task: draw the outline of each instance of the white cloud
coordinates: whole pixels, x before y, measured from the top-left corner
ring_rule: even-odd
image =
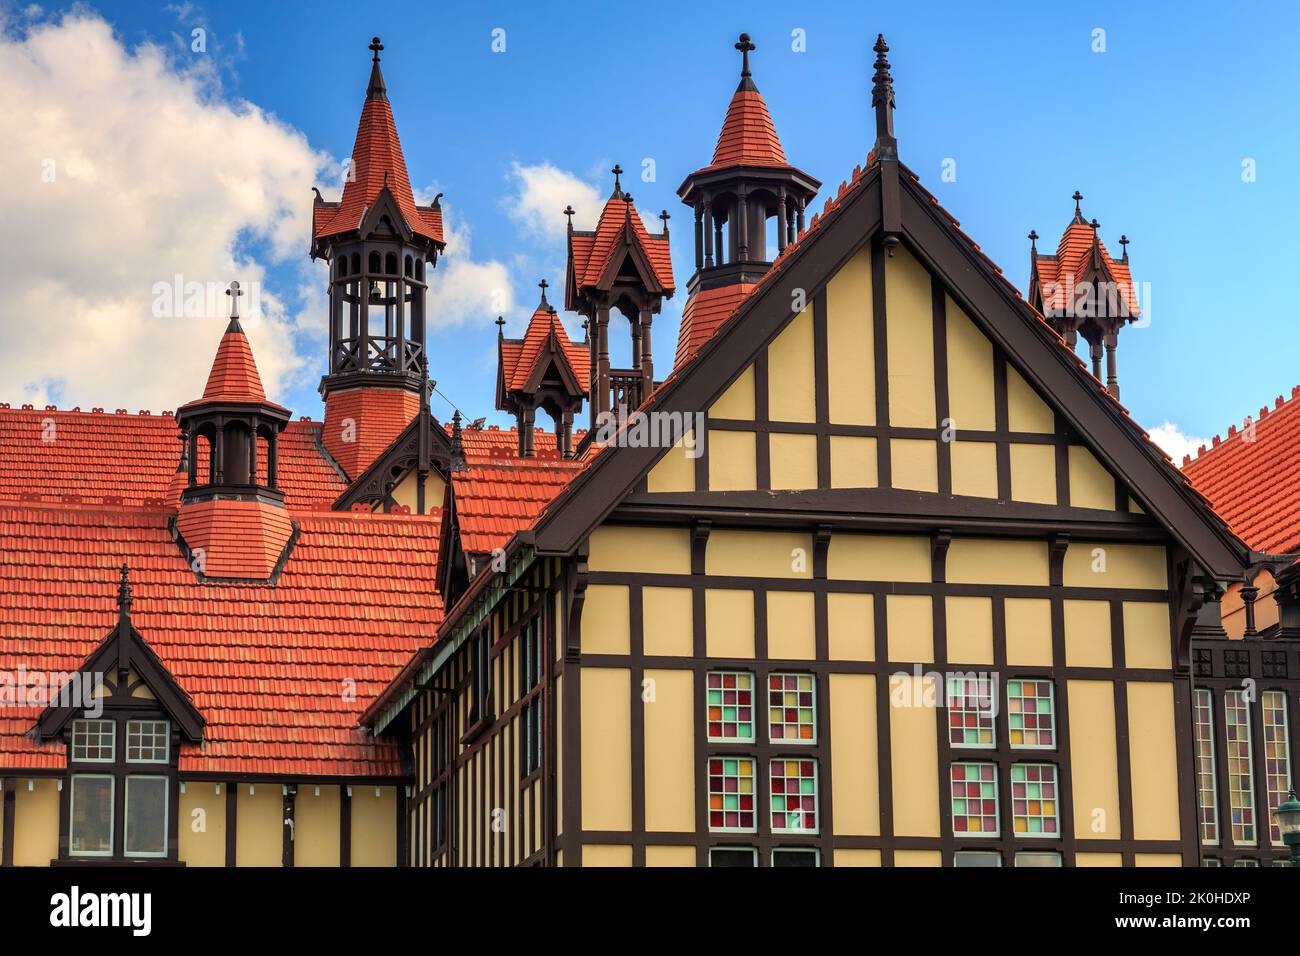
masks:
[[[429,331],[465,323],[481,323],[486,329],[497,315],[509,314],[515,307],[508,267],[494,259],[480,262],[473,259],[470,227],[456,217],[453,210],[444,202],[442,206],[446,250],[429,276],[429,291],[426,309]],[[431,203],[432,197],[427,189],[416,196],[419,203]]]
[[[0,34],[0,113],[8,117],[6,149],[0,151],[0,221],[21,234],[0,257],[0,323],[7,347],[0,351],[0,397],[15,402],[171,408],[198,395],[224,324],[225,296],[217,296],[218,314],[191,318],[154,316],[155,284],[183,280],[221,286],[233,278],[260,289],[261,316],[249,315],[245,325],[268,391],[273,394],[306,369],[294,346],[294,333],[301,320],[288,312],[304,290],[268,286],[268,265],[304,263],[311,205],[308,189],[328,161],[300,133],[247,102],[229,103],[215,94],[210,70],[169,59],[160,48],[146,44],[128,51],[101,18],[77,11],[56,21]],[[296,275],[317,277],[303,266]]]
[[[544,161],[536,166],[514,163],[507,179],[515,186],[515,192],[502,201],[509,216],[524,227],[527,232],[538,238],[563,240],[568,222],[562,211],[571,204],[575,211],[575,228],[592,229],[597,221],[605,198],[596,185]]]
[[[1174,423],[1166,421],[1159,426],[1149,431],[1151,439],[1171,457],[1175,465],[1181,467],[1184,455],[1191,455],[1194,460],[1201,445],[1209,447],[1211,443],[1209,439],[1187,435]]]

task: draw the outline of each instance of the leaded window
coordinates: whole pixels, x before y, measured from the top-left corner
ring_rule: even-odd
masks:
[[[1225,716],[1226,760],[1229,788],[1232,839],[1235,845],[1254,845],[1256,841],[1256,822],[1253,783],[1253,762],[1249,704],[1243,691],[1228,690],[1224,700]]]
[[[1215,759],[1213,697],[1211,690],[1200,688],[1193,690],[1194,741],[1199,831],[1201,843],[1208,846],[1215,846],[1219,844],[1217,793],[1217,774]]]
[[[768,677],[769,735],[771,742],[812,743],[816,742],[815,690],[814,677],[808,674],[774,673]]]
[[[722,741],[734,743],[749,743],[754,741],[754,676],[751,672],[735,671],[712,671],[707,674],[707,693],[708,737],[710,741]]]
[[[994,726],[995,708],[991,678],[966,675],[948,677],[947,693],[948,729],[950,745],[955,747],[988,749],[995,746]]]
[[[754,832],[756,828],[755,785],[754,758],[734,756],[728,757],[718,756],[709,758],[708,764],[709,826],[712,831]]]
[[[145,763],[166,763],[169,759],[170,723],[164,720],[128,720],[127,725],[127,761]]]
[[[1264,740],[1264,751],[1267,800],[1269,811],[1271,841],[1276,845],[1283,845],[1276,819],[1276,808],[1287,799],[1291,785],[1291,776],[1289,754],[1289,733],[1286,696],[1282,691],[1270,690],[1263,693],[1261,698]]]
[[[116,723],[111,719],[79,719],[73,721],[72,746],[72,760],[78,762],[95,762],[112,763],[115,759]]]
[[[818,828],[818,793],[817,760],[805,758],[774,758],[770,764],[770,811],[771,827],[773,832],[797,832],[816,833]]]
[[[1057,768],[1054,764],[1012,764],[1011,769],[1011,790],[1013,831],[1017,837],[1059,837]]]
[[[998,790],[996,767],[993,763],[954,762],[950,770],[950,791],[953,832],[959,836],[997,837],[999,833]]]
[[[1054,749],[1056,744],[1054,696],[1054,686],[1051,680],[1018,678],[1007,681],[1009,743],[1013,749]]]

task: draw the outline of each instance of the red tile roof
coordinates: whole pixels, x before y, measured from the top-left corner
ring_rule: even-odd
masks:
[[[325,419],[322,429],[323,445],[351,479],[355,480],[384,452],[419,412],[419,397],[416,393],[397,388],[361,387],[330,392],[325,398]]]
[[[522,340],[502,340],[501,345],[501,359],[504,385],[507,390],[525,389],[538,361],[546,348],[548,338],[554,334],[558,353],[569,364],[569,369],[585,392],[589,387],[589,351],[586,347],[572,343],[553,309],[544,302],[534,311]]]
[[[232,322],[220,340],[201,401],[208,402],[241,402],[266,403],[266,396],[248,339],[236,320]]]
[[[378,95],[368,94],[359,122],[347,181],[340,201],[336,203],[317,202],[313,210],[313,239],[321,239],[357,230],[366,210],[374,205],[384,187],[388,189],[413,232],[439,243],[444,242],[441,206],[420,206],[415,202],[390,103],[382,90]]]
[[[176,521],[177,530],[199,565],[196,569],[206,577],[265,581],[271,577],[293,534],[292,522],[286,509],[255,501],[229,500],[204,500],[183,504],[179,509]]]
[[[75,671],[114,626],[117,565],[129,562],[134,593],[133,623],[192,699],[207,721],[203,748],[182,745],[181,771],[304,776],[399,776],[399,751],[393,744],[362,734],[356,723],[359,714],[417,648],[430,642],[443,613],[435,585],[439,518],[297,511],[301,533],[276,587],[200,584],[168,533],[166,510],[69,506],[0,503],[0,669]],[[42,710],[40,706],[0,708],[0,768],[63,767],[62,744],[39,746],[25,735]]]
[[[765,102],[758,90],[741,88],[736,91],[730,103],[717,141],[710,168],[742,165],[765,166],[787,166],[787,160]]]
[[[175,503],[172,486],[181,452],[176,424],[170,412],[161,414],[70,410],[15,408],[0,403],[0,502],[30,499],[59,503],[68,498],[87,504],[161,505]],[[278,483],[290,508],[328,504],[346,489],[345,483],[316,447],[321,426],[309,420],[290,422],[280,436]],[[200,442],[199,474],[205,473],[206,446]],[[263,455],[259,464],[264,473],[266,462]]]
[[[1184,457],[1182,471],[1242,540],[1258,552],[1281,553],[1300,551],[1300,385],[1292,389],[1289,400],[1277,395],[1273,409],[1260,407],[1258,420],[1247,419],[1240,430],[1232,425],[1225,440],[1216,435],[1209,449],[1200,446],[1196,458]]]
[[[674,367],[682,366],[701,348],[744,300],[756,285],[748,283],[737,283],[698,291],[688,299],[683,311]]]
[[[537,428],[534,432],[536,457],[521,459],[518,455],[518,432],[514,429],[504,430],[491,427],[486,429],[466,429],[462,431],[466,469],[452,474],[453,491],[462,549],[469,553],[486,553],[505,545],[516,532],[529,528],[546,507],[586,465],[586,461],[560,458],[553,434]]]
[[[620,193],[610,197],[603,209],[596,230],[592,232],[571,231],[569,235],[569,255],[577,288],[596,287],[607,268],[621,239],[627,238],[630,243],[639,247],[657,281],[669,296],[675,289],[667,231],[656,235],[650,235],[631,201],[625,194]]]
[[[1095,233],[1093,228],[1076,216],[1063,233],[1055,255],[1038,254],[1035,260],[1035,269],[1044,311],[1047,315],[1064,313],[1071,303],[1074,285],[1092,273],[1091,257]],[[1119,300],[1133,318],[1141,315],[1128,262],[1111,258],[1104,244],[1098,239],[1100,269],[1115,285]]]

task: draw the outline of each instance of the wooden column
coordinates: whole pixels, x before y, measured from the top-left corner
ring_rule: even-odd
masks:
[[[695,219],[695,263],[697,271],[703,267],[704,261],[703,223],[704,207],[702,202],[698,201],[694,205]]]
[[[297,786],[291,784],[283,786],[282,866],[291,869],[294,865],[294,850],[296,799]]]
[[[706,195],[703,201],[703,215],[702,228],[704,236],[704,253],[703,264],[704,268],[712,268],[714,264],[714,235],[715,227],[711,197]]]
[[[653,363],[651,337],[652,311],[647,307],[643,307],[640,313],[641,353],[641,363],[639,367],[642,373],[642,393],[640,397],[642,401],[648,396],[653,388]]]
[[[735,236],[738,249],[737,254],[732,258],[742,262],[748,261],[749,255],[748,216],[748,192],[742,188],[738,193],[736,206],[737,216]]]
[[[596,403],[598,412],[610,410],[610,397],[608,336],[609,310],[607,306],[603,306],[597,310],[597,382],[593,399]]]
[[[785,188],[781,187],[778,198],[777,211],[777,226],[778,254],[787,247],[789,222],[787,213],[786,192]]]
[[[1107,389],[1117,400],[1119,397],[1119,388],[1117,379],[1116,360],[1117,334],[1113,332],[1104,335],[1104,344],[1106,355],[1107,379]]]

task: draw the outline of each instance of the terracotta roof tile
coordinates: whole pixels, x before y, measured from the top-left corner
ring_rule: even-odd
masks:
[[[1278,395],[1272,409],[1261,407],[1258,419],[1247,419],[1241,428],[1232,425],[1225,440],[1216,435],[1209,449],[1202,446],[1195,458],[1184,457],[1182,471],[1240,538],[1255,550],[1273,553],[1300,552],[1300,386],[1296,386],[1287,400]]]
[[[584,391],[589,387],[590,357],[588,348],[572,343],[553,308],[543,304],[536,309],[521,340],[503,340],[501,358],[504,384],[507,390],[524,389],[534,370],[539,357],[544,351],[548,337],[554,332],[560,353],[568,363],[570,370]]]
[[[674,368],[690,360],[744,300],[756,285],[748,283],[738,283],[724,286],[701,290],[690,297],[684,306]]]
[[[362,387],[329,392],[325,400],[325,420],[322,430],[323,445],[351,479],[355,480],[384,452],[419,412],[420,402],[418,394],[404,389]]]
[[[569,233],[570,256],[578,288],[598,285],[629,223],[633,242],[640,247],[659,284],[669,296],[675,289],[668,236],[666,232],[656,235],[649,234],[633,204],[624,194],[610,196],[603,209],[595,231],[590,233],[576,232]]]
[[[39,671],[74,671],[108,633],[115,619],[116,566],[129,562],[134,593],[133,622],[207,720],[203,748],[182,745],[181,772],[262,773],[284,775],[400,776],[400,757],[395,745],[363,734],[355,724],[360,713],[418,647],[430,642],[443,613],[435,585],[439,517],[295,512],[302,532],[276,586],[199,584],[167,531],[167,511],[0,503],[0,618],[7,624],[0,636],[0,668]],[[62,745],[39,746],[26,736],[41,708],[12,707],[0,714],[0,768],[62,767]]]
[[[713,156],[710,168],[740,165],[771,166],[787,166],[787,160],[765,102],[758,90],[741,88],[736,91],[729,105]]]

